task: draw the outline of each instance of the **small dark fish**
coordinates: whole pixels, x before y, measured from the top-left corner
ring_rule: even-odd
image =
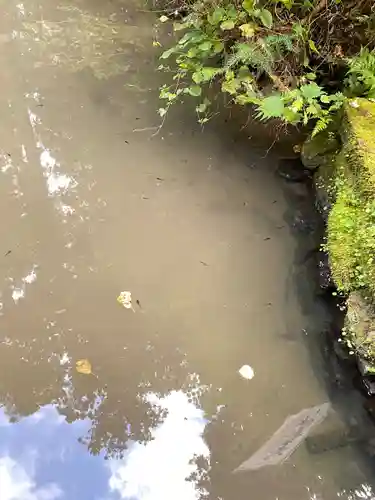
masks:
[[[142,308],[142,307],[140,302],[137,298],[136,303],[139,307],[141,310]]]
[[[204,266],[208,266],[208,264],[206,262],[202,261],[199,262]]]
[[[267,241],[271,239],[270,237],[266,237],[262,239],[265,241]]]
[[[128,144],[129,144],[129,141],[128,140],[124,140],[125,143]]]
[[[156,177],[157,180],[160,181],[164,181],[164,179],[160,177]]]
[[[11,254],[12,250],[8,250],[5,254],[4,256],[6,257],[7,256],[10,254]]]

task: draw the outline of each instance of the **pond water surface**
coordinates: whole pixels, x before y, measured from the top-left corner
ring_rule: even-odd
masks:
[[[299,206],[292,206],[284,184],[273,174],[278,154],[244,138],[234,141],[236,128],[219,121],[201,131],[188,104],[175,111],[159,130],[157,89],[168,77],[155,72],[159,50],[155,45],[154,15],[131,1],[90,0],[26,0],[22,3],[1,0],[0,61],[2,70],[0,104],[0,242],[0,500],[176,500],[225,499],[288,500],[348,498],[372,498],[372,464],[353,446],[312,455],[303,443],[283,464],[232,473],[275,433],[289,416],[332,400],[318,373],[325,365],[312,355],[305,338],[322,330],[328,321],[314,294],[314,286],[296,259],[297,249],[309,237],[289,224],[291,211],[298,217]],[[132,293],[132,308],[121,307],[116,298],[124,290]],[[93,374],[77,373],[75,366],[78,360],[89,359]],[[243,379],[238,371],[246,363],[255,371],[252,380]],[[340,419],[350,420],[350,407],[340,412]]]

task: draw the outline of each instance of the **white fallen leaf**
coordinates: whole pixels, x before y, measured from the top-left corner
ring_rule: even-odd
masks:
[[[163,15],[159,18],[160,22],[164,23],[170,20],[169,19],[167,16]]]
[[[239,373],[243,378],[250,380],[254,377],[254,372],[253,368],[249,365],[244,365],[240,368]]]
[[[131,292],[127,291],[124,291],[120,293],[121,294],[117,297],[117,301],[124,307],[128,309],[133,309],[132,303]]]

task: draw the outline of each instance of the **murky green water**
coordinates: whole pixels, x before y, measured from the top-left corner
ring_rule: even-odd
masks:
[[[245,499],[279,500],[371,498],[371,465],[354,446],[312,455],[303,443],[284,464],[238,473],[232,473],[267,441],[289,415],[331,401],[304,337],[320,331],[326,320],[301,266],[295,265],[298,246],[308,238],[287,223],[301,205],[290,206],[289,194],[272,170],[278,155],[245,139],[235,140],[237,125],[209,125],[202,134],[188,105],[175,111],[159,131],[157,88],[166,76],[155,73],[159,48],[154,47],[154,15],[131,1],[88,0],[67,2],[29,0],[19,4],[3,0],[0,22],[0,59],[2,70],[0,102],[1,313],[0,322],[0,500],[156,500]],[[79,374],[74,367],[79,359],[89,359],[94,374]],[[115,300],[122,291],[132,292],[132,308],[124,308]],[[237,371],[246,363],[254,369],[254,378],[246,381]],[[309,204],[303,192],[297,201]],[[336,417],[346,420],[348,412]]]

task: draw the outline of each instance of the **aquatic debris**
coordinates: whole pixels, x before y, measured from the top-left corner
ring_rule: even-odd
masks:
[[[90,361],[87,359],[81,359],[76,362],[76,371],[79,373],[83,374],[88,375],[92,374],[92,367]]]
[[[250,380],[253,378],[255,373],[254,372],[253,368],[249,365],[244,365],[240,368],[239,373],[243,378]]]
[[[134,313],[134,309],[132,305],[132,301],[131,292],[128,291],[124,291],[120,293],[121,294],[117,297],[117,301],[124,307],[128,309],[132,309]]]
[[[323,404],[303,410],[297,414],[289,416],[284,423],[262,447],[254,454],[232,472],[256,470],[265,466],[280,464],[287,460],[308,435],[311,429],[323,421],[326,417],[330,408],[330,403],[323,403]]]

